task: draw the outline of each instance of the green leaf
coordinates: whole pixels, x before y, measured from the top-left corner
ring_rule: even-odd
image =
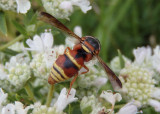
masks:
[[[0,31],[4,34],[6,35],[7,33],[7,28],[6,21],[5,17],[4,12],[0,12]]]
[[[118,51],[118,53],[120,64],[121,68],[124,68],[125,64],[124,58],[123,58],[121,53],[119,49]]]
[[[37,13],[33,12],[33,10],[30,10],[26,15],[24,19],[24,22],[25,26],[32,25],[30,24],[35,24],[37,20]]]
[[[20,24],[13,20],[13,23],[17,30],[18,31],[25,36],[29,36],[28,35],[24,27]]]
[[[4,49],[6,50],[2,50],[3,53],[14,56],[18,54],[19,52],[13,50],[8,48]]]

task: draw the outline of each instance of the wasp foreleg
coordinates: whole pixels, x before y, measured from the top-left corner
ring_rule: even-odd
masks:
[[[70,84],[70,88],[68,92],[67,97],[67,99],[70,93],[70,89],[71,90],[73,84],[78,76],[78,74],[76,74]]]
[[[70,47],[67,47],[64,52],[65,53],[66,53],[68,48],[69,52],[71,50]]]

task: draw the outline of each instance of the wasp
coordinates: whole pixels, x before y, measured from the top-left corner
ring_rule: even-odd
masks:
[[[120,88],[122,88],[122,84],[118,77],[115,74],[106,64],[100,57],[99,55],[100,49],[101,48],[99,40],[91,36],[85,36],[81,38],[69,29],[63,24],[54,17],[49,14],[45,12],[40,12],[39,19],[54,26],[59,29],[66,33],[74,38],[75,38],[79,41],[71,50],[68,46],[65,50],[63,55],[60,55],[54,63],[49,76],[48,81],[49,84],[53,85],[60,82],[64,81],[70,78],[74,77],[70,84],[70,88],[68,92],[69,95],[72,86],[76,79],[79,74],[80,69],[83,67],[83,68],[87,70],[81,73],[82,74],[84,74],[88,72],[89,70],[89,68],[83,63],[92,60],[93,57],[96,57],[99,61],[102,66],[106,72],[109,79],[114,90],[116,90]]]

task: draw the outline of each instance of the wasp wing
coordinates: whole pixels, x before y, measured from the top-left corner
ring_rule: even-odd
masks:
[[[40,12],[39,17],[39,19],[45,22],[49,23],[59,29],[63,31],[73,37],[79,40],[80,42],[81,40],[82,39],[73,32],[69,29],[63,24],[54,17],[51,15],[45,12]]]
[[[107,74],[108,78],[109,79],[111,83],[113,88],[115,91],[121,88],[122,88],[122,84],[120,80],[119,79],[115,74],[105,63],[106,62],[102,62],[104,61],[98,56],[96,56],[101,64],[105,70]]]

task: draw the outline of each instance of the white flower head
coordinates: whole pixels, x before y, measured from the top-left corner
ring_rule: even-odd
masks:
[[[2,113],[0,114],[15,114],[15,106],[12,104],[8,104],[2,108]]]
[[[112,91],[108,90],[109,91],[103,91],[100,96],[100,97],[105,99],[107,101],[112,104],[112,109],[114,106],[116,101],[118,101],[119,102],[122,98],[120,94],[119,93],[113,94]]]
[[[17,12],[20,13],[28,13],[26,12],[30,9],[31,5],[30,1],[28,0],[16,0],[17,4]]]
[[[25,42],[29,45],[30,48],[25,48],[28,50],[37,51],[38,52],[42,52],[47,51],[51,49],[53,45],[53,36],[49,30],[49,32],[45,31],[45,32],[40,35],[42,36],[35,35],[33,38],[33,40],[29,39]]]
[[[61,112],[65,109],[67,105],[73,102],[78,100],[78,98],[75,98],[75,96],[76,90],[72,88],[68,97],[67,96],[68,93],[67,92],[66,88],[63,88],[61,91],[61,92],[55,104],[54,103],[54,107],[55,107],[57,111]]]
[[[132,101],[126,104],[126,105],[121,108],[117,114],[136,114],[138,112],[138,108],[136,104],[135,105],[134,101]]]
[[[156,100],[150,99],[149,101],[149,105],[155,108],[155,111],[160,112],[160,102]]]

